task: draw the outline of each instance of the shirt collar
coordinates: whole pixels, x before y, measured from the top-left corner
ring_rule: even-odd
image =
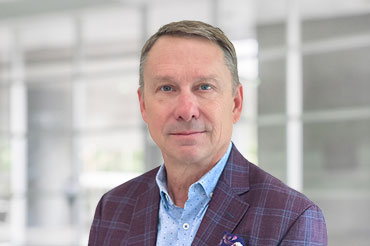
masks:
[[[203,188],[208,197],[211,198],[213,194],[213,191],[216,186],[220,176],[226,164],[232,148],[232,143],[230,142],[229,146],[226,152],[223,156],[214,167],[203,176],[198,181],[191,185],[191,187],[200,184]],[[172,199],[170,197],[168,193],[167,186],[167,176],[165,166],[166,165],[162,164],[156,175],[156,182],[159,188],[160,192],[161,200],[164,202],[166,206],[173,205]]]
[[[173,205],[173,203],[168,193],[167,188],[167,177],[166,170],[164,164],[162,164],[159,169],[156,176],[156,182],[159,188],[160,192],[161,199],[164,203],[167,208],[169,204]]]

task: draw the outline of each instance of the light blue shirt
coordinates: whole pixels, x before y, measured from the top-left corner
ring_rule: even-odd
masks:
[[[159,170],[156,177],[156,181],[160,191],[161,201],[160,199],[159,216],[158,229],[156,245],[159,246],[167,245],[186,246],[191,244],[196,234],[207,209],[213,194],[213,191],[225,166],[233,145],[230,143],[228,150],[215,166],[200,179],[189,187],[188,198],[183,208],[176,206],[169,195],[167,188],[167,182],[165,166],[163,164]]]

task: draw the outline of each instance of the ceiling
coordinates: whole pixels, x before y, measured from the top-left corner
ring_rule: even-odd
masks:
[[[283,21],[286,15],[286,9],[287,3],[291,0],[189,0],[185,1],[181,0],[0,0],[0,20],[11,20],[54,13],[67,12],[91,8],[97,8],[113,6],[125,6],[129,8],[144,8],[148,11],[154,8],[167,8],[172,6],[172,10],[166,13],[173,15],[184,15],[184,8],[195,6],[196,12],[202,12],[217,11],[218,13],[234,11],[244,11],[251,15],[250,9],[254,9],[253,13],[253,17],[257,23],[265,23]],[[321,18],[342,15],[353,15],[366,13],[370,13],[370,0],[299,0],[301,9],[301,14],[303,18]]]

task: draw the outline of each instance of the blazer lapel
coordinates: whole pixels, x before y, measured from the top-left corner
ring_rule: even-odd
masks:
[[[147,191],[143,193],[138,197],[134,211],[132,216],[132,220],[129,233],[128,245],[136,245],[155,246],[156,242],[157,232],[158,217],[159,207],[159,203],[160,199],[158,187],[154,184]]]
[[[249,181],[248,177],[249,169],[247,162],[241,155],[234,146],[224,170],[214,191],[213,196],[206,213],[199,228],[195,238],[194,239],[192,245],[217,245],[221,239],[225,231],[229,233],[232,233],[249,208],[249,204],[244,201],[240,196],[249,190]]]

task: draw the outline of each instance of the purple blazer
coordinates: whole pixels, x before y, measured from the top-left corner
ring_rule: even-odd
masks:
[[[246,245],[279,245],[290,246],[327,245],[327,236],[325,220],[321,211],[316,205],[303,195],[285,185],[280,181],[246,160],[233,145],[231,153],[224,170],[214,191],[212,199],[192,244],[202,246],[206,245],[217,246],[225,232],[240,236],[244,239]],[[89,246],[118,246],[139,245],[152,246],[156,245],[157,228],[160,197],[155,178],[158,168],[156,168],[115,188],[103,195],[97,206],[89,237]]]

